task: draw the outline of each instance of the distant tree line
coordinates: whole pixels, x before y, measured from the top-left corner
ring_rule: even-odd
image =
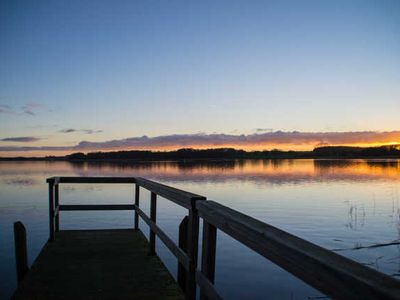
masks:
[[[400,157],[400,145],[388,145],[390,146],[368,147],[357,147],[335,146],[331,146],[315,148],[313,151],[316,157],[341,158],[369,158],[382,157],[386,158],[395,157]]]
[[[400,145],[395,145],[375,147],[362,147],[332,146],[318,147],[311,151],[286,151],[278,150],[250,151],[238,150],[231,148],[199,149],[186,148],[173,151],[156,151],[140,150],[124,151],[102,152],[95,152],[85,153],[79,152],[64,156],[48,156],[44,158],[38,157],[26,157],[0,158],[0,160],[62,160],[77,161],[94,160],[98,161],[105,160],[126,160],[149,161],[176,160],[219,160],[242,159],[285,159],[308,158],[400,158]]]
[[[198,149],[185,148],[174,151],[150,151],[142,150],[107,152],[74,153],[65,157],[69,160],[160,160],[179,160],[202,159],[267,159],[312,158],[400,158],[400,148],[397,144],[392,146],[366,147],[329,146],[316,148],[312,151],[283,151],[279,150],[257,151],[251,151],[237,150],[232,148]]]

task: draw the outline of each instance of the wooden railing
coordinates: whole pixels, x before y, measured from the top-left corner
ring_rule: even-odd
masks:
[[[204,294],[211,299],[216,299],[216,292],[213,286],[215,267],[216,231],[219,229],[297,277],[308,284],[334,299],[400,299],[400,281],[337,254],[262,222],[213,201],[206,201],[196,204],[200,216],[203,220],[202,272],[196,271],[197,280]]]
[[[49,190],[50,240],[54,240],[55,232],[59,230],[59,212],[65,210],[135,210],[134,228],[139,230],[139,216],[150,226],[149,253],[155,255],[155,240],[156,234],[178,260],[178,282],[185,293],[186,299],[196,299],[196,283],[200,288],[200,295],[202,299],[222,299],[214,287],[217,233],[218,228],[225,233],[294,275],[306,283],[334,299],[400,299],[400,281],[288,233],[210,200],[205,201],[205,197],[180,190],[142,178],[132,177],[55,177],[47,179]],[[135,184],[135,201],[133,205],[126,204],[102,205],[59,205],[59,183],[124,183]],[[157,224],[156,220],[157,194],[187,209],[189,214],[182,221],[179,227],[179,246],[174,243]],[[150,203],[150,216],[146,215],[140,208],[140,187],[151,192]],[[199,218],[203,218],[203,234],[200,271],[197,266],[199,231]]]
[[[187,299],[196,299],[196,279],[195,277],[197,265],[199,232],[199,218],[196,206],[196,201],[201,201],[206,199],[205,197],[184,191],[139,177],[54,177],[46,179],[49,185],[49,215],[50,241],[55,240],[55,232],[59,231],[59,223],[60,211],[95,210],[135,210],[134,225],[134,229],[139,229],[139,216],[150,227],[149,242],[149,255],[155,255],[155,241],[157,236],[174,255],[178,261],[178,282],[184,292]],[[63,183],[95,183],[106,184],[110,183],[117,184],[135,184],[135,197],[134,204],[109,204],[61,205],[59,199],[59,184]],[[180,227],[179,234],[179,246],[158,226],[156,221],[157,203],[157,196],[163,197],[187,209],[188,209],[188,216],[184,218]],[[141,187],[151,192],[150,203],[150,216],[146,215],[140,207],[140,187]]]

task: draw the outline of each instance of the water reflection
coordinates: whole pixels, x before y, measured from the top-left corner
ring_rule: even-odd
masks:
[[[44,163],[39,162],[7,163],[1,162],[0,175],[4,183],[11,184],[32,185],[41,183],[34,177],[38,175],[43,176],[51,169],[51,174],[82,176],[136,176],[147,177],[159,180],[174,181],[213,182],[221,182],[234,180],[257,181],[258,183],[275,184],[298,183],[306,181],[366,181],[375,180],[400,181],[400,160],[229,160],[227,161],[198,161],[176,162],[143,162],[139,163],[131,162],[51,162]],[[22,170],[25,176],[22,178],[11,175],[20,175]]]
[[[46,177],[55,176],[137,176],[149,178],[200,194],[329,249],[342,249],[341,254],[393,276],[400,276],[400,245],[371,248],[367,246],[400,240],[400,160],[229,160],[225,161],[147,162],[138,163],[126,162],[0,162],[0,274],[10,274],[6,277],[0,276],[0,299],[8,297],[15,285],[12,231],[12,222],[22,220],[28,226],[30,261],[37,255],[48,236],[48,217]],[[246,248],[223,234],[218,234],[216,285],[227,299],[240,299],[244,291],[253,291],[249,298],[262,299],[267,292],[271,299],[306,299],[310,296],[319,295],[314,291]],[[60,190],[62,204],[95,203],[130,203],[134,200],[132,185],[63,185]],[[128,214],[86,212],[82,214],[75,213],[63,214],[61,218],[62,225],[71,228],[93,228],[99,224],[104,228],[115,226],[132,226],[132,216]],[[177,239],[177,227],[185,212],[177,210],[176,204],[160,201],[159,225],[173,238]],[[176,266],[176,260],[159,244],[158,253],[174,275]],[[144,209],[148,209],[148,201],[142,196]]]

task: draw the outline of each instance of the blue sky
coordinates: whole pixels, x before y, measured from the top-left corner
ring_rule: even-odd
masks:
[[[3,140],[0,146],[72,146],[83,140],[99,142],[132,137],[206,133],[253,134],[257,129],[310,132],[391,131],[400,129],[398,118],[400,110],[400,1],[208,1],[81,1],[0,1],[0,138],[34,137],[38,140],[15,141]]]

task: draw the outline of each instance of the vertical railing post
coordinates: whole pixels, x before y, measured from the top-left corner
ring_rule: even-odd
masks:
[[[50,241],[54,241],[54,233],[55,235],[54,228],[54,181],[49,181],[49,239]]]
[[[187,252],[187,247],[188,227],[188,216],[185,216],[182,220],[179,226],[179,246],[183,251]],[[187,279],[186,271],[185,267],[179,262],[178,263],[177,276],[177,280],[179,285],[184,292],[185,292],[186,288],[186,277]]]
[[[56,211],[55,216],[55,231],[58,232],[59,230],[59,184],[55,184],[54,187],[54,193],[55,211]]]
[[[135,184],[135,205],[138,209],[139,207],[139,201],[140,189],[139,191],[140,186],[137,184]],[[135,208],[134,223],[134,229],[139,229],[139,215],[136,209]]]
[[[196,282],[195,275],[197,264],[198,243],[199,233],[199,217],[195,202],[195,200],[192,200],[192,204],[189,210],[188,231],[187,252],[190,260],[188,273],[187,274],[185,295],[186,299],[192,300],[196,299]]]
[[[151,192],[150,214],[150,218],[155,224],[156,222],[156,207],[157,195],[153,192]],[[149,255],[155,255],[156,253],[155,249],[156,237],[155,232],[150,228],[149,251]]]
[[[216,248],[216,231],[217,233],[216,227],[209,223],[203,219],[203,231],[202,254],[202,263],[201,270],[204,276],[212,283],[214,283],[215,275],[215,270]],[[208,298],[201,292],[200,297],[201,300],[207,300]]]
[[[15,222],[14,225],[14,237],[15,249],[16,267],[17,279],[18,283],[21,282],[25,275],[28,271],[29,269],[28,265],[27,250],[26,234],[26,230],[22,222]]]

